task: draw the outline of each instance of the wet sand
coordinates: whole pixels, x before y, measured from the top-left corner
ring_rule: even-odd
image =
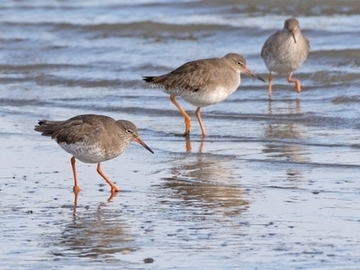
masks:
[[[284,6],[283,1],[275,0],[270,8],[268,1],[257,1],[257,5],[242,1],[180,1],[175,4],[170,1],[135,1],[131,4],[114,1],[99,3],[91,1],[42,3],[11,1],[0,8],[0,197],[0,269],[342,269],[358,269],[360,264],[359,193],[360,106],[359,37],[355,23],[359,17],[353,1],[315,1],[302,6],[292,5]],[[267,78],[267,70],[259,55],[262,44],[271,33],[283,26],[282,21],[295,11],[305,35],[311,39],[311,50],[308,60],[293,76],[301,79],[303,90],[299,95],[283,76],[274,76],[273,102],[267,101],[267,86],[243,74],[240,89],[225,101],[203,109],[202,116],[208,135],[204,140],[194,114],[195,108],[179,99],[180,103],[193,119],[193,128],[189,141],[179,135],[184,131],[183,120],[165,93],[145,85],[140,76],[162,74],[189,60],[210,57],[220,57],[230,51],[244,54],[249,67],[262,77]],[[134,143],[119,158],[103,163],[103,170],[122,190],[117,196],[110,198],[109,188],[97,173],[95,165],[77,162],[78,176],[82,190],[77,199],[72,192],[73,182],[69,156],[52,140],[32,131],[39,118],[60,120],[84,113],[106,114],[114,118],[132,120],[139,128],[141,138],[155,151],[153,155]]]
[[[293,264],[298,268],[318,268],[355,269],[359,261],[358,257],[359,235],[357,212],[359,203],[358,172],[358,146],[346,147],[336,144],[326,147],[290,141],[303,133],[290,125],[268,125],[263,131],[270,134],[267,139],[224,136],[210,136],[204,140],[195,135],[191,138],[191,152],[186,151],[186,140],[181,137],[148,129],[141,130],[141,135],[155,152],[154,156],[134,144],[119,158],[103,163],[103,170],[121,187],[121,192],[109,201],[109,188],[96,172],[95,166],[78,162],[78,172],[82,189],[76,203],[72,188],[73,182],[69,160],[70,156],[48,138],[39,136],[30,130],[36,118],[20,114],[9,117],[2,112],[1,205],[3,242],[8,243],[1,248],[2,260],[0,267],[4,269],[78,268],[117,269],[192,269],[204,267],[211,269],[286,269]],[[209,130],[215,129],[210,123]]]

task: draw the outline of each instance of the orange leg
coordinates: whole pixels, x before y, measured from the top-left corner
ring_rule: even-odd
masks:
[[[297,92],[300,93],[301,91],[301,86],[300,81],[296,79],[292,79],[292,73],[290,73],[288,77],[288,82],[291,83],[295,83],[295,87]]]
[[[185,121],[185,131],[184,135],[187,136],[190,134],[191,126],[191,118],[189,116],[182,108],[177,102],[176,99],[175,101],[176,96],[172,94],[170,97],[171,102],[175,105],[180,112],[183,117],[184,117]]]
[[[71,159],[71,164],[73,173],[74,181],[74,185],[73,190],[76,195],[80,190],[81,190],[79,185],[78,184],[78,180],[76,172],[75,163],[75,159],[74,155]]]
[[[272,75],[271,70],[268,77],[268,98],[271,99],[272,93]]]
[[[195,112],[199,123],[202,131],[202,135],[205,136],[207,135],[202,121],[200,111],[200,109],[202,108],[198,107]]]
[[[101,163],[98,163],[97,170],[97,171],[102,178],[109,184],[111,188],[111,192],[113,193],[118,192],[120,191],[116,185],[104,174],[101,167]]]

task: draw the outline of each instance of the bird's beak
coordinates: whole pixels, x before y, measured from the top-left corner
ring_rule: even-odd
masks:
[[[290,31],[291,34],[293,38],[295,43],[297,43],[296,37],[295,36],[295,32],[294,31]]]
[[[247,68],[243,71],[243,72],[262,81],[265,82],[266,82],[263,78],[257,75]]]
[[[141,145],[142,146],[149,151],[154,154],[154,152],[139,138],[141,137],[134,137],[134,141],[135,141]]]

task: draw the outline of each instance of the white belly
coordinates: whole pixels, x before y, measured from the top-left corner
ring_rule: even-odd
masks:
[[[60,143],[58,144],[67,152],[71,154],[77,159],[85,163],[97,163],[102,162],[109,159],[106,154],[104,150],[99,147],[95,145],[90,145],[80,142],[72,144]]]
[[[197,92],[187,93],[183,93],[178,96],[180,96],[185,100],[191,104],[197,107],[204,107],[221,102],[228,98],[229,96],[235,92],[239,84],[237,84],[236,87],[234,86],[231,88],[226,88],[219,86],[215,89],[209,90],[200,90]]]

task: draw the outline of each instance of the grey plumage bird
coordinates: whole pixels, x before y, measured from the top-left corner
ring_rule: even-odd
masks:
[[[170,100],[178,109],[185,120],[185,131],[184,135],[189,135],[191,128],[191,118],[176,101],[176,96],[181,96],[184,100],[197,107],[196,111],[196,115],[202,131],[203,136],[207,135],[201,118],[200,111],[201,108],[220,102],[226,99],[237,90],[241,82],[240,73],[243,72],[260,80],[265,81],[246,67],[246,61],[243,56],[235,53],[230,53],[221,58],[213,58],[197,60],[185,63],[176,69],[166,74],[158,76],[143,76],[144,81],[155,87],[163,88],[166,93],[170,95]]]
[[[55,140],[64,150],[72,155],[71,162],[74,180],[74,192],[80,191],[75,165],[75,158],[86,163],[97,163],[97,171],[109,185],[112,193],[119,191],[118,187],[103,173],[101,166],[101,162],[112,159],[120,155],[126,148],[134,140],[152,153],[154,152],[139,138],[137,127],[132,122],[125,120],[120,120],[116,121],[112,118],[107,116],[101,115],[87,114],[89,115],[79,115],[64,121],[40,120],[33,130],[40,132],[44,136],[48,136]]]
[[[309,41],[301,32],[298,20],[294,18],[290,18],[285,21],[283,29],[276,32],[267,39],[262,48],[261,55],[269,71],[268,86],[268,95],[271,100],[272,92],[272,72],[275,72],[279,74],[284,74],[288,75],[288,83],[295,83],[296,92],[301,92],[301,85],[299,80],[292,78],[292,73],[301,66],[307,58],[309,53],[310,47]]]

